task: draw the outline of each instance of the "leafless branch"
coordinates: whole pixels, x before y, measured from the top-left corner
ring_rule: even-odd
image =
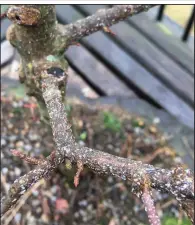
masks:
[[[8,17],[14,22],[21,25],[20,29],[16,26],[12,26],[9,31],[7,36],[10,41],[19,51],[23,60],[23,71],[27,71],[28,76],[22,73],[20,76],[26,78],[25,82],[29,89],[34,91],[34,95],[41,104],[45,103],[50,119],[53,135],[57,150],[44,160],[39,161],[17,152],[12,153],[29,162],[37,164],[36,168],[25,175],[17,179],[11,187],[7,195],[1,202],[1,216],[14,206],[21,196],[25,194],[29,188],[43,178],[48,178],[57,167],[67,159],[73,163],[82,165],[79,170],[76,179],[78,178],[79,172],[83,166],[87,167],[97,174],[101,174],[106,176],[111,175],[127,181],[132,192],[146,201],[148,196],[144,194],[144,181],[147,176],[149,188],[153,188],[157,190],[167,192],[176,198],[193,222],[194,202],[194,175],[189,169],[177,168],[171,170],[158,168],[151,165],[125,158],[115,156],[104,152],[81,146],[77,144],[71,130],[64,107],[62,95],[64,96],[62,85],[66,87],[66,79],[67,63],[60,58],[55,57],[70,45],[84,37],[93,33],[99,30],[109,31],[108,27],[128,17],[149,9],[155,5],[117,5],[112,8],[99,10],[96,14],[93,15],[69,25],[56,27],[55,7],[51,5],[30,5],[26,6],[20,5],[9,9]],[[47,73],[52,67],[56,67],[64,72],[58,77]],[[28,86],[33,83],[33,77],[37,78],[38,86]],[[19,21],[14,19],[18,16],[22,19]],[[32,29],[31,24],[37,25]],[[35,45],[34,36],[37,40]],[[150,215],[154,215],[153,210]],[[33,60],[33,64],[29,63]]]
[[[128,17],[135,15],[141,12],[149,10],[152,6],[153,7],[157,5],[117,5],[113,7],[108,9],[103,9],[99,10],[94,14],[90,16],[83,19],[79,20],[74,23],[69,24],[65,26],[60,26],[59,32],[60,31],[61,32],[65,39],[67,43],[72,44],[72,43],[80,40],[80,39],[93,33],[100,30],[108,30],[109,33],[108,27],[109,27],[127,18]]]
[[[18,157],[23,160],[30,164],[34,165],[38,165],[41,164],[42,160],[43,161],[42,159],[38,159],[33,157],[31,157],[25,154],[20,151],[14,149],[10,151],[12,152],[11,153],[15,156]]]
[[[30,189],[26,192],[25,193],[20,200],[16,206],[13,211],[11,211],[9,215],[6,215],[5,219],[4,217],[5,220],[3,224],[6,225],[10,224],[11,220],[13,219],[16,214],[20,209],[26,202],[27,200],[31,195],[33,191],[34,191],[40,186],[44,184],[44,180],[42,180],[44,179],[40,180]]]
[[[150,186],[158,190],[167,192],[175,196],[177,200],[188,200],[190,205],[194,200],[194,178],[192,172],[189,170],[185,170],[182,168],[178,168],[171,170],[156,168],[151,165],[145,164],[141,162],[115,156],[111,155],[107,153],[85,147],[82,147],[77,144],[72,134],[71,128],[68,122],[66,113],[64,109],[64,105],[61,98],[61,94],[58,88],[58,78],[49,75],[44,79],[43,92],[43,96],[49,113],[53,134],[54,140],[58,149],[55,154],[55,158],[53,158],[52,153],[48,158],[48,160],[37,166],[37,168],[15,181],[10,190],[8,195],[2,205],[2,210],[1,215],[8,211],[26,191],[31,186],[41,179],[49,175],[60,164],[67,158],[73,163],[82,162],[83,165],[91,169],[96,173],[106,175],[112,175],[116,177],[120,177],[121,179],[129,181],[131,187],[131,191],[140,197],[143,193],[143,182],[147,176],[150,182]]]
[[[151,194],[147,187],[146,189],[145,187],[145,189],[142,196],[142,200],[146,209],[146,211],[148,215],[149,221],[151,225],[160,225],[160,220],[159,216],[158,216],[154,205],[154,201],[152,197],[152,192]]]

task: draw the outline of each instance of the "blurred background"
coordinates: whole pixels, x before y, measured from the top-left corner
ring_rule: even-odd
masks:
[[[184,28],[186,25],[189,18],[190,13],[191,14],[194,5],[167,5],[167,6],[165,10],[165,15],[166,15],[172,19],[174,21]],[[190,31],[191,35],[195,36],[194,35],[194,24],[192,24],[192,27]]]

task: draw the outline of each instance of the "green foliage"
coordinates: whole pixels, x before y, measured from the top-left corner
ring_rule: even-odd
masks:
[[[162,225],[178,225],[179,223],[178,217],[177,219],[176,217],[169,215],[165,215],[162,220]],[[191,225],[191,223],[189,219],[185,217],[186,218],[182,218],[182,220],[180,224],[181,225]]]
[[[17,116],[21,116],[23,113],[23,109],[20,107],[14,107],[12,111],[12,113],[16,115]]]
[[[80,137],[79,135],[80,140],[85,141],[87,137],[87,133],[88,132],[84,131],[80,134]]]
[[[103,117],[104,117],[103,119],[105,128],[115,132],[119,132],[121,129],[121,123],[114,114],[113,114],[109,112],[104,112]]]

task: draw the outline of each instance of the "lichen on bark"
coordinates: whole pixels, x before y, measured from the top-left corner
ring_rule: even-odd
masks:
[[[43,177],[49,176],[53,170],[67,159],[74,163],[80,162],[98,174],[110,175],[131,181],[132,191],[141,195],[143,190],[143,182],[146,175],[149,176],[151,187],[160,190],[166,191],[175,196],[178,201],[189,200],[194,202],[194,188],[193,184],[194,180],[193,174],[189,170],[179,169],[166,170],[158,168],[136,161],[119,157],[103,152],[80,146],[75,140],[70,126],[67,119],[67,115],[64,109],[64,100],[66,89],[68,64],[64,58],[64,52],[73,42],[104,28],[106,26],[110,26],[128,17],[153,7],[152,5],[120,5],[107,10],[102,10],[87,18],[65,26],[59,26],[56,20],[55,5],[14,5],[9,8],[7,15],[14,23],[9,29],[7,33],[7,38],[18,51],[21,57],[21,62],[19,71],[20,75],[20,81],[24,83],[27,89],[27,93],[37,99],[43,119],[47,121],[50,119],[53,135],[57,150],[54,158],[51,153],[45,161],[27,174],[15,181],[10,190],[2,205],[1,215],[5,214],[18,200],[22,196],[26,190]],[[191,202],[184,207],[188,212],[191,206]],[[190,218],[194,211],[194,207],[189,214]]]
[[[52,67],[61,68],[64,72],[64,79],[59,86],[62,94],[65,95],[66,91],[65,89],[67,80],[67,74],[68,64],[64,57],[64,52],[66,47],[66,43],[61,41],[58,30],[55,9],[55,5],[14,5],[9,8],[7,15],[7,17],[15,23],[11,26],[10,26],[7,32],[7,38],[10,42],[18,51],[21,57],[21,61],[19,71],[19,77],[21,82],[25,84],[27,94],[36,98],[38,103],[42,120],[47,123],[49,122],[49,118],[45,104],[41,91],[41,84],[42,76],[46,70]]]
[[[10,42],[18,51],[21,57],[21,62],[19,72],[20,81],[25,84],[27,90],[27,94],[33,96],[37,99],[41,115],[44,121],[48,121],[48,114],[42,97],[41,88],[41,76],[50,68],[54,67],[64,70],[64,80],[59,84],[59,88],[63,97],[65,96],[66,90],[67,74],[68,64],[64,57],[64,53],[68,46],[79,40],[81,38],[99,30],[123,20],[127,17],[149,9],[153,5],[120,5],[116,6],[111,9],[103,10],[99,11],[95,14],[82,20],[76,22],[65,26],[59,25],[56,18],[55,5],[11,5],[7,13],[8,18],[13,21],[14,25],[10,26],[7,33],[7,38]]]

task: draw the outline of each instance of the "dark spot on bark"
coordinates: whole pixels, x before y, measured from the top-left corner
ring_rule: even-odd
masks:
[[[20,21],[20,18],[17,14],[15,17],[16,20]]]
[[[47,73],[59,78],[63,76],[64,76],[65,73],[63,72],[65,71],[60,68],[56,67],[52,67],[48,69],[47,68]]]

